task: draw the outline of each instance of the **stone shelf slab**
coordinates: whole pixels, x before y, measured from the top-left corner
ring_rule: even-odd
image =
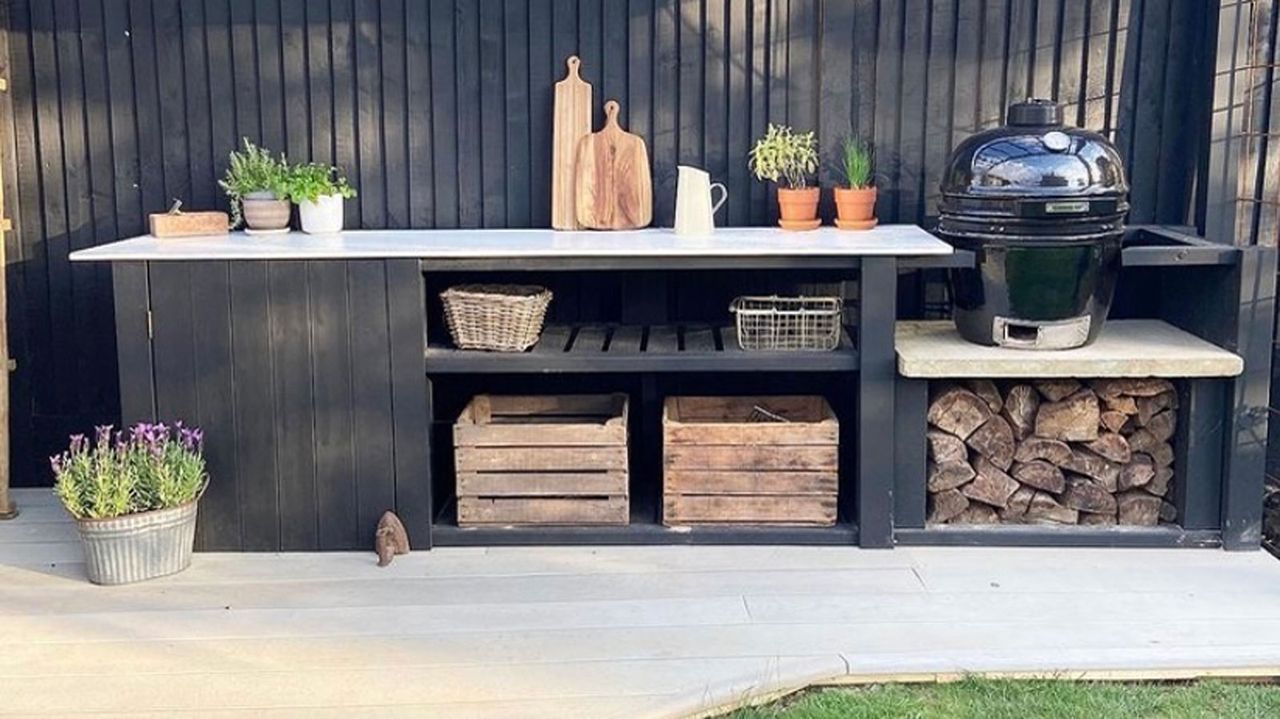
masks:
[[[1241,357],[1161,320],[1134,319],[1108,321],[1100,337],[1093,344],[1077,349],[1044,351],[980,346],[963,340],[951,321],[900,321],[896,328],[896,348],[900,375],[915,378],[1030,378],[1073,377],[1229,377],[1238,375],[1244,370]]]

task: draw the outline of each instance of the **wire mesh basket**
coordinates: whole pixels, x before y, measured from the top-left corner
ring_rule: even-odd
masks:
[[[521,352],[537,343],[553,293],[544,287],[527,285],[468,284],[451,287],[441,293],[445,317],[455,345],[462,349]]]
[[[840,343],[843,301],[836,297],[785,297],[776,296],[746,296],[735,298],[729,309],[735,315],[738,344],[744,351],[828,351],[836,349]]]

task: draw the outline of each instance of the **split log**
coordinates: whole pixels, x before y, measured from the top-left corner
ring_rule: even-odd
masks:
[[[1153,495],[1158,496],[1165,497],[1169,495],[1171,490],[1171,482],[1175,473],[1171,467],[1166,466],[1156,468],[1153,478],[1146,484],[1142,486],[1142,489]]]
[[[1007,421],[1002,416],[994,415],[972,433],[966,440],[967,444],[977,452],[985,457],[993,464],[1003,470],[1007,470],[1012,465],[1015,449],[1013,433]]]
[[[1027,438],[1033,431],[1035,418],[1040,402],[1040,395],[1031,385],[1019,384],[1010,388],[1004,400],[1002,415],[1009,423],[1017,439],[1022,440]]]
[[[1100,418],[1100,423],[1103,428],[1113,432],[1122,432],[1130,422],[1131,417],[1123,412],[1112,410],[1102,411]]]
[[[1087,526],[1112,526],[1117,524],[1117,517],[1115,513],[1095,513],[1081,512],[1079,519],[1079,524]]]
[[[1062,465],[1063,468],[1086,476],[1096,481],[1109,492],[1116,490],[1120,470],[1119,466],[1088,450],[1080,447],[1075,447],[1072,451],[1072,456],[1070,461]]]
[[[1033,382],[1036,389],[1050,402],[1058,402],[1080,390],[1083,386],[1078,380],[1068,378],[1054,379],[1038,380]]]
[[[1066,480],[1066,487],[1059,498],[1064,506],[1087,512],[1098,513],[1115,513],[1117,509],[1116,497],[1103,485],[1086,477],[1075,475],[1067,475]]]
[[[1100,434],[1096,440],[1086,443],[1085,447],[1097,454],[1109,460],[1123,464],[1129,462],[1131,458],[1131,451],[1128,443],[1124,437],[1116,433],[1108,432]]]
[[[1100,419],[1100,411],[1097,396],[1090,390],[1085,389],[1078,392],[1061,401],[1041,404],[1037,413],[1035,423],[1035,434],[1039,436],[1066,441],[1091,441],[1097,438]]]
[[[1020,462],[1028,462],[1039,459],[1045,460],[1056,465],[1062,465],[1070,461],[1072,453],[1071,448],[1065,443],[1057,440],[1033,436],[1025,439],[1016,448],[1014,460]]]
[[[1065,477],[1060,468],[1049,462],[1041,459],[1036,459],[1026,462],[1019,462],[1013,466],[1012,475],[1017,481],[1035,488],[1054,493],[1062,492],[1065,486]]]
[[[1049,494],[1042,492],[1036,492],[1032,498],[1025,516],[1028,521],[1043,522],[1062,524],[1076,524],[1080,515],[1076,509],[1063,506]]]
[[[1145,526],[1154,526],[1158,523],[1162,502],[1160,498],[1139,490],[1131,490],[1117,494],[1115,500],[1117,507],[1119,524]]]
[[[938,430],[928,430],[926,434],[928,445],[928,457],[936,462],[968,461],[968,450],[963,440],[949,433]]]
[[[1160,442],[1151,431],[1145,428],[1141,428],[1130,434],[1127,439],[1133,452],[1139,452],[1151,455],[1154,449]]]
[[[928,508],[927,523],[944,523],[958,515],[969,506],[969,500],[955,488],[941,492],[928,494]]]
[[[1177,518],[1177,510],[1175,505],[1167,501],[1161,500],[1159,514],[1159,520],[1163,522],[1175,522]]]
[[[931,492],[941,492],[959,487],[973,480],[976,475],[974,468],[965,460],[957,461],[930,462],[928,468],[927,490]]]
[[[1005,507],[1011,495],[1020,487],[1019,483],[998,467],[983,457],[979,457],[975,464],[976,478],[960,488],[961,493],[970,499],[977,500],[985,504],[1000,508]]]
[[[998,514],[1001,521],[1011,523],[1019,522],[1023,520],[1029,508],[1032,499],[1037,492],[1030,487],[1023,486],[1018,488],[1009,498],[1005,507],[999,510]]]
[[[1136,398],[1137,415],[1137,422],[1139,426],[1146,426],[1153,416],[1165,409],[1176,409],[1178,404],[1176,392],[1165,392],[1154,396]]]
[[[972,502],[968,507],[950,520],[951,524],[993,524],[998,523],[999,519],[996,509],[978,502]]]
[[[961,387],[953,386],[941,392],[931,403],[926,417],[929,423],[962,439],[966,439],[992,416],[986,402],[971,392]]]
[[[1159,441],[1168,441],[1173,437],[1176,424],[1176,416],[1174,411],[1166,410],[1153,415],[1145,425],[1145,429],[1149,432]]]
[[[968,389],[986,402],[990,411],[994,414],[1000,413],[1003,407],[1004,401],[995,383],[988,379],[972,379],[966,381],[965,385]]]
[[[1108,410],[1122,413],[1126,415],[1136,415],[1138,411],[1138,407],[1134,398],[1126,395],[1120,395],[1112,397],[1104,396],[1101,399]]]
[[[1156,473],[1153,459],[1149,455],[1141,454],[1134,454],[1130,462],[1121,467],[1117,483],[1117,490],[1123,491],[1150,484]]]
[[[1154,396],[1166,392],[1174,392],[1175,388],[1169,380],[1161,378],[1108,378],[1089,381],[1090,385],[1096,393],[1102,396],[1111,397],[1122,395],[1128,395],[1136,397],[1145,396]]]

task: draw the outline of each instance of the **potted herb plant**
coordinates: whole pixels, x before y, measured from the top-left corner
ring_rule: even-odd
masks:
[[[242,150],[230,153],[230,164],[223,180],[219,183],[229,199],[233,226],[237,226],[243,221],[249,233],[276,233],[288,231],[291,211],[288,195],[289,166],[283,155],[275,157],[267,150],[257,146],[245,137]]]
[[[849,135],[843,140],[841,150],[840,169],[845,179],[845,186],[834,188],[834,196],[837,209],[836,226],[850,230],[863,230],[872,228],[876,226],[875,207],[877,193],[874,183],[874,160],[871,145]]]
[[[807,186],[807,178],[818,169],[818,154],[816,138],[814,132],[796,133],[789,127],[770,123],[764,137],[760,138],[749,153],[749,168],[759,180],[779,183],[778,199],[782,228],[792,230],[816,229],[821,223],[817,217],[820,189]]]
[[[336,167],[317,163],[294,166],[290,171],[287,186],[289,197],[298,204],[301,227],[304,232],[315,234],[341,232],[344,222],[344,200],[356,197],[356,192]]]
[[[142,423],[125,432],[113,432],[111,426],[99,427],[92,443],[83,435],[72,436],[68,450],[50,459],[55,477],[54,491],[68,512],[75,518],[85,552],[87,578],[95,584],[123,584],[175,573],[186,568],[191,563],[198,500],[208,482],[202,451],[202,432],[178,423],[172,426]]]

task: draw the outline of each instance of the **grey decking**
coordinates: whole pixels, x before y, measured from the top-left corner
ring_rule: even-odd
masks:
[[[668,717],[781,687],[852,675],[1019,671],[1185,674],[1206,671],[1280,671],[1280,564],[1265,554],[1196,550],[921,548],[871,551],[840,547],[444,548],[400,558],[387,570],[375,568],[372,553],[199,555],[189,572],[131,587],[97,588],[84,582],[73,530],[44,490],[18,490],[23,515],[0,530],[0,713],[241,716]]]

